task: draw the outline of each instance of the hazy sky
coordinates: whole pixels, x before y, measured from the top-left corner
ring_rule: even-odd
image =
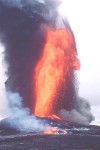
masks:
[[[70,23],[75,35],[79,57],[81,64],[81,69],[78,73],[79,87],[79,95],[89,100],[92,106],[92,111],[96,118],[95,123],[100,125],[100,80],[100,66],[99,68],[100,62],[100,6],[100,0],[65,0],[66,5],[62,5],[64,6]]]

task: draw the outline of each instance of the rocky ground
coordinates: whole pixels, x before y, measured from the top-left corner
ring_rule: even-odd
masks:
[[[0,123],[0,150],[41,150],[100,150],[100,127],[98,126],[91,126],[93,125],[87,126],[70,123],[63,123],[58,121],[47,120],[47,122],[52,123],[52,127],[57,128],[58,128],[58,132],[55,134],[56,133],[50,134],[45,134],[42,132],[20,131],[16,129],[12,128],[7,124],[4,121]]]

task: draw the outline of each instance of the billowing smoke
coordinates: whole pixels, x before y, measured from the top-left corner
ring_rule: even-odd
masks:
[[[20,129],[18,130],[28,130],[33,131],[31,130],[39,131],[43,130],[48,127],[50,126],[44,121],[39,119],[37,119],[32,115],[30,115],[30,110],[27,108],[23,108],[22,103],[22,99],[19,95],[18,93],[7,92],[7,97],[9,102],[10,112],[10,118],[8,118],[7,122],[8,124],[9,122],[10,126]]]
[[[10,91],[6,91],[5,82],[7,79],[7,74],[6,76],[7,69],[7,65],[4,61],[4,54],[5,48],[3,44],[0,44],[0,80],[0,91],[1,89],[0,96],[0,120],[4,119],[4,118],[8,117],[8,119],[6,119],[6,122],[11,126],[20,130],[26,131],[27,130],[33,130],[37,131],[36,130],[40,131],[45,129],[46,128],[50,126],[45,122],[42,119],[42,122],[39,118],[38,120],[32,115],[30,115],[30,110],[27,108],[23,108],[22,103],[22,99],[18,93],[15,93]]]
[[[31,124],[35,124],[35,127],[38,127],[39,122],[36,119],[36,118],[30,115],[32,111],[31,108],[33,107],[34,103],[33,91],[34,87],[32,80],[33,80],[33,75],[34,69],[36,64],[39,60],[46,41],[46,32],[47,28],[56,29],[64,29],[68,28],[72,35],[74,40],[73,33],[68,22],[62,15],[59,10],[61,1],[59,0],[20,0],[0,0],[0,37],[2,42],[5,47],[5,61],[7,65],[7,70],[5,69],[6,74],[8,79],[1,81],[3,82],[3,86],[0,86],[0,88],[4,88],[3,87],[5,83],[5,88],[3,93],[2,102],[5,106],[2,106],[4,114],[13,114],[18,121],[17,123],[21,127],[26,124],[25,122],[29,122],[28,124],[28,128],[31,128]],[[93,119],[88,102],[81,100],[78,97],[76,84],[75,79],[74,71],[72,70],[69,78],[68,85],[67,89],[62,89],[63,96],[60,96],[56,106],[57,114],[59,112],[63,119],[78,123],[85,124],[90,123]],[[16,126],[16,122],[13,122],[15,126]],[[44,123],[43,126],[41,124],[41,128],[44,127]],[[3,109],[7,106],[8,109]],[[4,92],[6,88],[6,93]],[[8,112],[5,111],[8,110]]]
[[[94,117],[91,112],[91,108],[89,102],[88,101],[84,99],[79,97],[76,103],[76,107],[69,111],[65,110],[66,109],[61,109],[59,113],[60,116],[65,120],[76,123],[81,124],[87,125],[91,123],[92,120],[94,120]]]
[[[4,119],[7,115],[8,117],[9,112],[10,114],[8,107],[8,103],[6,95],[5,84],[5,82],[7,79],[5,72],[6,72],[5,67],[6,69],[4,61],[4,50],[5,50],[4,46],[0,43],[0,121],[3,117]]]

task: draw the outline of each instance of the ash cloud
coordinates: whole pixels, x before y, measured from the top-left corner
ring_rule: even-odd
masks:
[[[0,80],[0,99],[0,120],[7,118],[5,121],[10,126],[13,128],[16,128],[21,131],[42,131],[48,127],[50,127],[46,122],[40,119],[37,119],[35,116],[31,115],[30,110],[29,108],[23,108],[22,102],[22,98],[18,93],[10,92],[12,91],[7,91],[5,86],[5,82],[7,79],[7,74],[6,76],[7,69],[7,65],[4,61],[4,57],[5,47],[1,42],[0,44]]]
[[[76,107],[69,111],[65,110],[66,109],[61,109],[59,113],[59,114],[64,120],[76,123],[85,125],[89,125],[91,122],[92,121],[94,120],[94,117],[91,111],[91,107],[89,103],[86,99],[80,98],[79,97],[76,103]]]
[[[33,92],[34,86],[32,82],[34,73],[34,68],[40,57],[46,40],[46,27],[54,29],[68,28],[74,37],[73,33],[67,20],[62,15],[59,10],[59,6],[62,1],[52,0],[0,0],[0,37],[2,42],[5,46],[5,61],[7,65],[7,69],[6,72],[7,76],[7,80],[5,81],[5,85],[7,93],[7,101],[11,114],[18,111],[18,116],[26,116],[26,119],[24,118],[23,122],[29,117],[31,123],[31,115],[30,117],[31,110],[31,106],[34,105],[34,101]],[[90,122],[92,117],[87,117],[89,121],[85,118],[89,112],[82,107],[84,102],[80,100],[77,102],[78,97],[77,94],[74,75],[74,71],[72,71],[72,75],[69,80],[69,86],[66,92],[66,89],[62,89],[63,97],[59,97],[59,101],[56,109],[61,111],[60,113],[62,117],[67,119],[72,118],[72,115],[76,117],[78,123]],[[20,125],[21,127],[21,118],[18,119]],[[14,113],[14,114],[16,118],[16,113]],[[67,96],[67,101],[65,100]],[[26,107],[30,109],[29,111]],[[83,118],[81,119],[77,119],[78,118]]]
[[[49,27],[54,29],[58,28],[58,27],[56,27],[59,21],[59,26],[60,29],[62,27],[60,25],[61,19],[63,23],[62,17],[60,15],[57,10],[57,6],[58,6],[57,2],[53,1],[40,1],[36,0],[32,1],[25,1],[21,0],[17,1],[10,0],[6,1],[5,0],[1,0],[0,3],[1,3],[0,8],[0,33],[1,37],[6,49],[5,52],[5,60],[8,65],[8,70],[7,72],[8,78],[6,82],[6,86],[7,90],[17,93],[19,93],[23,99],[23,105],[28,107],[31,108],[33,102],[33,106],[34,104],[33,89],[34,89],[32,81],[33,79],[33,74],[35,65],[38,61],[40,57],[45,43],[46,37],[45,26],[49,26]],[[63,24],[66,22],[66,25],[69,29],[70,27],[65,20]],[[61,18],[57,23],[58,18]],[[72,89],[73,90],[73,86],[70,86]]]

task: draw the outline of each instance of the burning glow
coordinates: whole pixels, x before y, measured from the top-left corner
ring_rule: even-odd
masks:
[[[74,38],[72,34],[69,29],[65,30],[64,29],[61,29],[57,30],[48,30],[47,33],[47,37],[45,46],[43,50],[43,52],[40,59],[35,68],[34,83],[35,81],[35,109],[33,110],[33,114],[40,117],[47,117],[53,115],[54,113],[53,107],[56,102],[56,100],[59,95],[60,90],[63,86],[68,76],[70,76],[70,71],[73,69],[79,69],[80,65],[77,59],[77,52],[76,50]]]
[[[56,127],[51,127],[53,128],[47,128],[44,132],[44,134],[67,134],[67,131],[64,129],[60,129]]]
[[[52,116],[49,116],[47,117],[53,120],[56,120],[61,121],[62,119],[56,115],[50,115]]]

